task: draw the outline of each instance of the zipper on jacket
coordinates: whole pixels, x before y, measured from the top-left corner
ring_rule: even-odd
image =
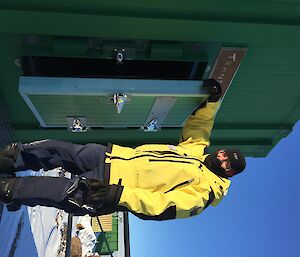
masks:
[[[158,150],[152,151],[148,150],[150,151],[144,151],[142,152],[153,153],[161,155],[165,155],[168,154],[170,155],[183,156],[175,152],[171,151],[166,151],[164,150],[160,151]]]
[[[195,160],[201,163],[201,161],[199,159],[191,157],[178,155],[171,156],[169,155],[165,155],[157,156],[153,154],[142,154],[140,155],[135,156],[128,158],[121,157],[119,156],[110,156],[109,158],[112,160],[116,159],[120,160],[124,160],[127,161],[143,157],[151,157],[161,159],[163,159],[167,157],[172,158],[180,159],[191,160]],[[187,163],[191,163],[193,162],[189,162]]]
[[[165,159],[159,159],[161,160],[157,159],[149,159],[149,162],[171,162],[182,163],[193,164],[195,163],[183,160],[179,160]]]
[[[143,152],[151,153],[155,154],[160,155],[163,157],[181,158],[187,159],[194,160],[201,162],[200,159],[199,159],[195,157],[190,157],[190,156],[186,154],[182,155],[172,151],[163,151],[165,150],[160,151],[156,150],[157,151],[145,151]]]
[[[194,181],[194,178],[190,179],[186,181],[180,183],[176,185],[170,189],[165,192],[166,193],[167,193],[174,190],[175,189],[181,186],[187,185],[188,184]]]

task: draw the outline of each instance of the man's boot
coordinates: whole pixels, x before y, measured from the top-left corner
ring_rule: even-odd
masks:
[[[2,202],[6,204],[8,204],[12,203],[13,199],[13,194],[14,186],[16,182],[17,178],[14,178],[0,177],[0,202]]]
[[[17,158],[19,151],[17,143],[14,143],[7,145],[1,149],[0,150],[0,174],[13,174],[16,170],[14,166],[14,164]]]

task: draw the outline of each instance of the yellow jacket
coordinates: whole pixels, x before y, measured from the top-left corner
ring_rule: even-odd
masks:
[[[204,151],[209,144],[209,139],[213,124],[216,111],[219,107],[219,102],[215,103],[207,103],[205,107],[199,109],[192,115],[188,119],[183,127],[182,136],[182,141],[178,146],[170,145],[150,144],[144,145],[134,148],[124,147],[117,145],[113,145],[111,153],[107,153],[106,164],[110,165],[110,184],[118,184],[119,179],[122,179],[122,185],[124,188],[120,199],[119,206],[124,207],[141,218],[146,219],[154,219],[161,220],[166,219],[190,217],[201,213],[209,204],[216,205],[226,194],[230,184],[229,180],[219,177],[206,168],[202,163],[207,155]]]

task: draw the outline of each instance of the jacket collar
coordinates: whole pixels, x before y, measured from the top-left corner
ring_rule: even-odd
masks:
[[[221,177],[217,175],[211,171],[202,163],[202,167],[201,168],[204,173],[205,178],[208,180],[209,184],[213,191],[215,196],[215,200],[213,201],[212,205],[216,205],[223,197],[227,195],[231,182],[229,179]],[[204,155],[201,159],[201,163],[205,159],[207,155]]]

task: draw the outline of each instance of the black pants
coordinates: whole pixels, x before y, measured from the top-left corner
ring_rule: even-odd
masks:
[[[104,163],[106,147],[98,144],[93,144],[79,145],[66,142],[50,140],[44,140],[25,144],[19,144],[19,154],[15,163],[15,167],[17,171],[28,170],[34,170],[36,171],[41,169],[48,170],[61,167],[67,171],[78,176],[71,179],[60,177],[26,177],[18,178],[14,188],[13,197],[15,203],[24,204],[30,206],[41,205],[55,207],[79,215],[89,214],[87,210],[75,206],[66,201],[67,196],[66,191],[81,177],[103,180],[104,172]],[[84,193],[79,190],[74,197],[80,201]]]

